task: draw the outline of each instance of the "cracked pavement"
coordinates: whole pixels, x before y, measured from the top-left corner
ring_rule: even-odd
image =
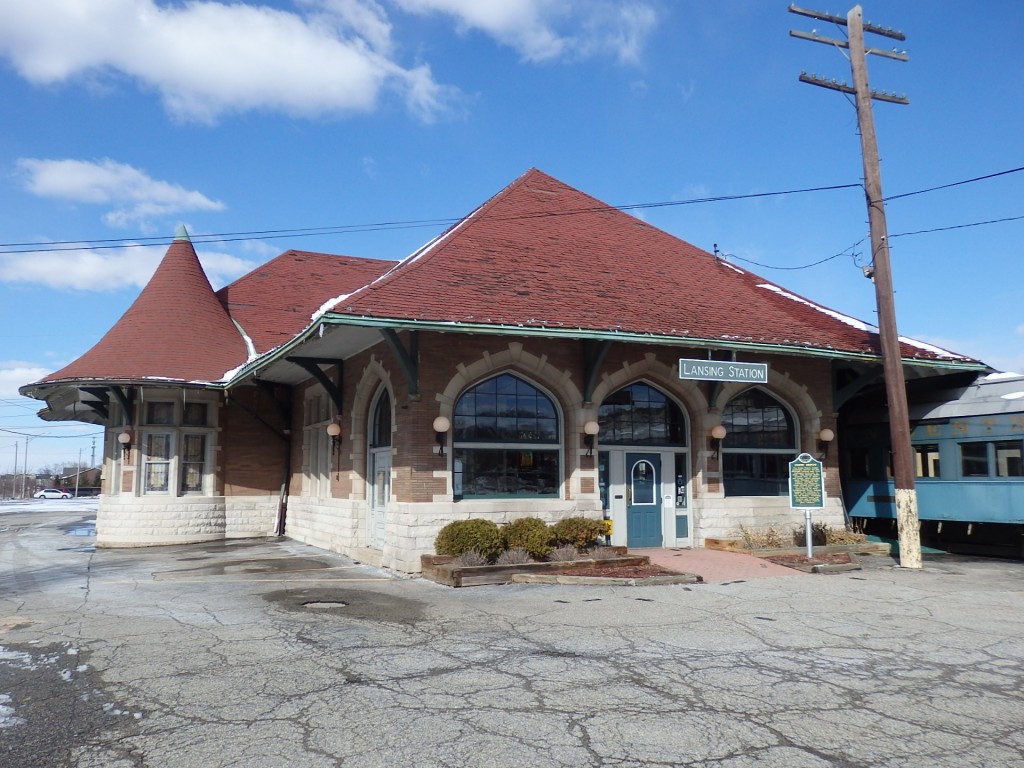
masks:
[[[888,558],[865,558],[866,570],[842,574],[638,588],[518,585],[450,589],[422,580],[400,579],[342,557],[286,540],[94,551],[87,535],[89,512],[55,503],[0,515],[0,765],[90,768],[389,766],[691,766],[809,768],[829,766],[1024,766],[1024,563],[953,557],[927,558],[923,572],[895,570]]]

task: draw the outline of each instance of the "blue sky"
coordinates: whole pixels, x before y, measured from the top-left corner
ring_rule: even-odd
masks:
[[[334,233],[198,243],[197,250],[217,288],[288,248],[384,258],[403,258],[440,231],[438,226],[358,226],[458,218],[534,166],[612,205],[670,202],[858,183],[863,176],[855,110],[845,95],[797,82],[801,70],[849,81],[849,63],[838,48],[791,39],[790,28],[840,38],[843,30],[787,12],[787,3],[756,0],[307,0],[234,3],[125,0],[0,0],[0,313],[0,473],[13,471],[16,445],[32,470],[90,460],[93,426],[45,424],[33,416],[42,403],[17,397],[17,389],[83,354],[122,315],[150,276],[167,246],[134,247],[145,238],[171,236],[183,222],[194,235],[335,227]],[[1024,167],[1024,3],[1014,0],[969,4],[926,0],[875,0],[864,3],[865,19],[906,32],[905,44],[869,36],[869,45],[908,50],[909,63],[869,57],[871,86],[908,95],[910,106],[874,104],[887,197]],[[907,233],[1024,216],[1024,172],[899,199],[888,204],[899,332],[981,359],[1000,370],[1024,370],[1023,219],[911,235]],[[860,190],[842,190],[641,209],[635,215],[706,250],[717,247],[734,261],[806,297],[869,322],[875,322],[873,287],[860,271],[867,255],[866,211]],[[847,9],[807,2],[799,5],[845,15]],[[102,240],[115,247],[91,250],[83,246]],[[794,269],[840,254],[815,268]]]

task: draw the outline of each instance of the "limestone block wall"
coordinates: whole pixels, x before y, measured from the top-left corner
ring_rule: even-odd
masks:
[[[694,546],[703,546],[706,538],[736,538],[741,525],[755,531],[772,527],[786,534],[798,527],[803,529],[805,522],[804,510],[790,508],[790,496],[770,497],[721,497],[704,498],[695,513]],[[831,527],[841,529],[845,527],[844,511],[841,499],[827,496],[824,509],[812,510],[812,521],[823,522]]]
[[[273,536],[275,530],[278,510],[278,496],[274,494],[261,496],[229,496],[224,499],[225,509],[225,539]]]
[[[293,496],[289,498],[285,532],[287,537],[307,544],[343,554],[350,554],[360,543],[357,538],[358,507],[363,506],[346,499]]]
[[[223,497],[155,497],[109,496],[101,499],[97,515],[97,545],[108,547],[127,547],[190,543],[224,539],[226,534],[225,506]]]
[[[441,501],[429,503],[391,503],[385,525],[386,541],[382,555],[382,565],[399,572],[411,574],[421,572],[420,555],[434,553],[434,540],[443,526],[455,520],[476,519],[489,519],[500,526],[526,516],[537,517],[551,524],[565,517],[582,516],[601,519],[599,502],[555,499],[523,500],[464,500],[459,502]]]
[[[106,496],[101,499],[97,515],[97,545],[107,547],[128,547],[191,543],[237,538],[260,537],[273,535],[277,506],[276,497],[177,497],[135,497],[126,496]]]

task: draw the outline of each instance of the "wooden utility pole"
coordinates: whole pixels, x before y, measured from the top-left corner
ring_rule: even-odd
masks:
[[[872,111],[872,99],[907,104],[908,99],[890,94],[872,92],[867,81],[866,52],[906,61],[906,54],[865,48],[864,31],[903,41],[904,35],[891,29],[864,24],[861,6],[857,5],[848,12],[846,19],[789,6],[791,12],[847,26],[849,31],[849,43],[792,32],[794,36],[849,49],[854,87],[801,73],[801,81],[855,95],[862,149],[865,190],[869,220],[873,275],[878,315],[878,324],[888,407],[901,567],[921,569],[920,530],[908,409],[900,343],[897,326],[885,212],[877,144]]]

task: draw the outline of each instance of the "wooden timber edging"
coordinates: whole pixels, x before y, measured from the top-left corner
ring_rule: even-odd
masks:
[[[793,547],[762,549],[756,549],[745,547],[741,539],[721,539],[709,538],[704,540],[704,546],[708,549],[741,553],[761,558],[779,555],[796,554],[806,554],[806,547]],[[822,554],[844,552],[855,554],[890,554],[890,548],[888,544],[883,542],[863,542],[857,544],[816,546],[812,548],[813,554]]]
[[[539,562],[514,565],[463,566],[456,564],[453,557],[430,555],[421,555],[422,577],[446,586],[457,587],[512,583],[514,574],[543,574],[551,571],[582,570],[599,567],[649,565],[649,557],[645,555],[622,556],[597,560],[589,558],[572,561]]]

